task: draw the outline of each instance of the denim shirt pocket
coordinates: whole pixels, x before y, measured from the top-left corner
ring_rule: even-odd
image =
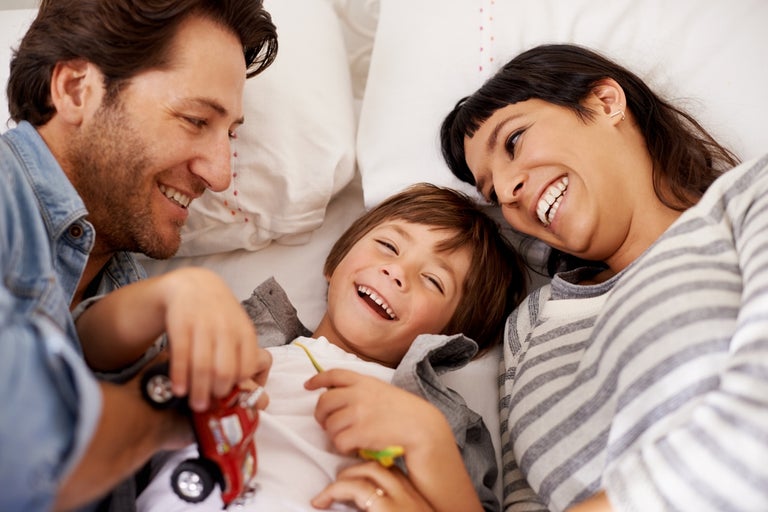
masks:
[[[25,260],[21,258],[15,272],[7,275],[6,286],[11,293],[16,297],[15,307],[18,313],[27,316],[44,316],[65,332],[71,340],[76,340],[77,336],[67,302],[56,275],[52,268],[41,269],[33,259]],[[75,349],[80,352],[79,344],[75,344]]]

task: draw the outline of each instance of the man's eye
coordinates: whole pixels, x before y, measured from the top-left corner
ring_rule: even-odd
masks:
[[[188,117],[188,116],[184,118],[185,120],[196,128],[200,129],[206,126],[207,125],[207,121],[203,119],[192,117]]]

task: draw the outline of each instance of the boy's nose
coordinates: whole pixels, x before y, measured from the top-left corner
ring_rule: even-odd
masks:
[[[381,269],[382,273],[384,274],[394,281],[396,285],[400,288],[404,288],[404,280],[401,273],[398,270],[391,266],[386,266]]]

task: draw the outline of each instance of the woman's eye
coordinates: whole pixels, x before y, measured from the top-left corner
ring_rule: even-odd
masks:
[[[516,146],[523,131],[516,131],[511,134],[505,141],[505,149],[510,156],[514,158]]]

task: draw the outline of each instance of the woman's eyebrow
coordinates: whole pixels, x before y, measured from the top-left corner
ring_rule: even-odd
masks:
[[[489,137],[487,142],[486,147],[487,152],[491,153],[494,149],[496,145],[498,140],[498,136],[504,126],[522,116],[521,112],[509,115],[508,117],[501,119],[494,128]]]

